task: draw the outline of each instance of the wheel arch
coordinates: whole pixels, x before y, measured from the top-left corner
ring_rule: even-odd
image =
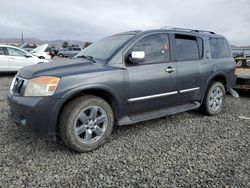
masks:
[[[220,72],[218,73],[217,73],[213,75],[207,80],[205,89],[203,95],[201,103],[203,102],[205,96],[207,91],[208,91],[210,85],[213,81],[217,81],[221,82],[224,86],[226,91],[227,91],[227,79],[225,73],[221,72]]]
[[[216,81],[221,82],[224,86],[226,90],[227,88],[227,79],[225,74],[223,73],[218,73],[220,74],[216,74],[210,77],[207,83],[207,88],[209,86],[211,82]]]
[[[57,115],[56,122],[56,129],[58,129],[58,121],[63,108],[73,99],[82,95],[93,95],[101,98],[105,100],[111,107],[113,111],[114,115],[115,121],[119,118],[121,111],[121,100],[119,100],[120,98],[118,94],[110,88],[104,86],[100,86],[98,87],[90,87],[78,88],[78,89],[71,92],[64,97],[65,99],[60,105]]]

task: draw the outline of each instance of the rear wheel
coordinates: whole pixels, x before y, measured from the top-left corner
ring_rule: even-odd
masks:
[[[209,115],[215,115],[220,113],[224,105],[225,97],[225,90],[224,85],[220,82],[212,82],[209,87],[204,98],[203,102],[201,107],[204,112]]]
[[[59,133],[61,138],[66,145],[70,148],[79,152],[87,152],[96,149],[105,143],[105,142],[110,135],[113,129],[114,121],[113,111],[109,105],[106,101],[98,97],[94,96],[86,95],[73,99],[63,110],[60,116],[59,123]]]

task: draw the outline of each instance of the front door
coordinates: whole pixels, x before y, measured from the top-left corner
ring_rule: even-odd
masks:
[[[7,47],[8,58],[9,64],[9,70],[12,71],[17,71],[22,68],[22,67],[27,66],[31,64],[30,61],[30,59],[26,57],[27,53],[21,50],[15,48]]]
[[[145,52],[145,57],[143,62],[136,64],[129,62],[129,58],[126,58],[126,77],[127,81],[126,85],[128,110],[129,114],[134,114],[142,112],[155,110],[172,106],[176,105],[177,93],[177,83],[176,62],[171,62],[170,53],[169,36],[165,33],[161,33],[159,34],[155,34],[149,35],[139,40],[129,51],[126,56],[128,56],[133,51],[141,51]]]

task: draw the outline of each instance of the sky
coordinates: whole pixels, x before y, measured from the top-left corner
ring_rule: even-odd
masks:
[[[44,40],[53,40],[57,39],[70,40],[96,41],[106,36],[125,31],[134,30],[141,30],[162,28],[163,26],[212,30],[227,37],[230,43],[236,45],[241,46],[250,45],[250,0],[149,0],[69,0],[43,0],[39,1],[35,0],[0,0],[0,38],[15,38],[20,37],[21,33],[26,37],[38,38]]]

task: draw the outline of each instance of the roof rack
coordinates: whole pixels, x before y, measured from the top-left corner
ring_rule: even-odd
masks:
[[[166,29],[179,30],[193,32],[204,33],[217,34],[215,32],[211,31],[202,30],[192,29],[182,28],[178,28],[166,26],[164,26],[163,29]]]

